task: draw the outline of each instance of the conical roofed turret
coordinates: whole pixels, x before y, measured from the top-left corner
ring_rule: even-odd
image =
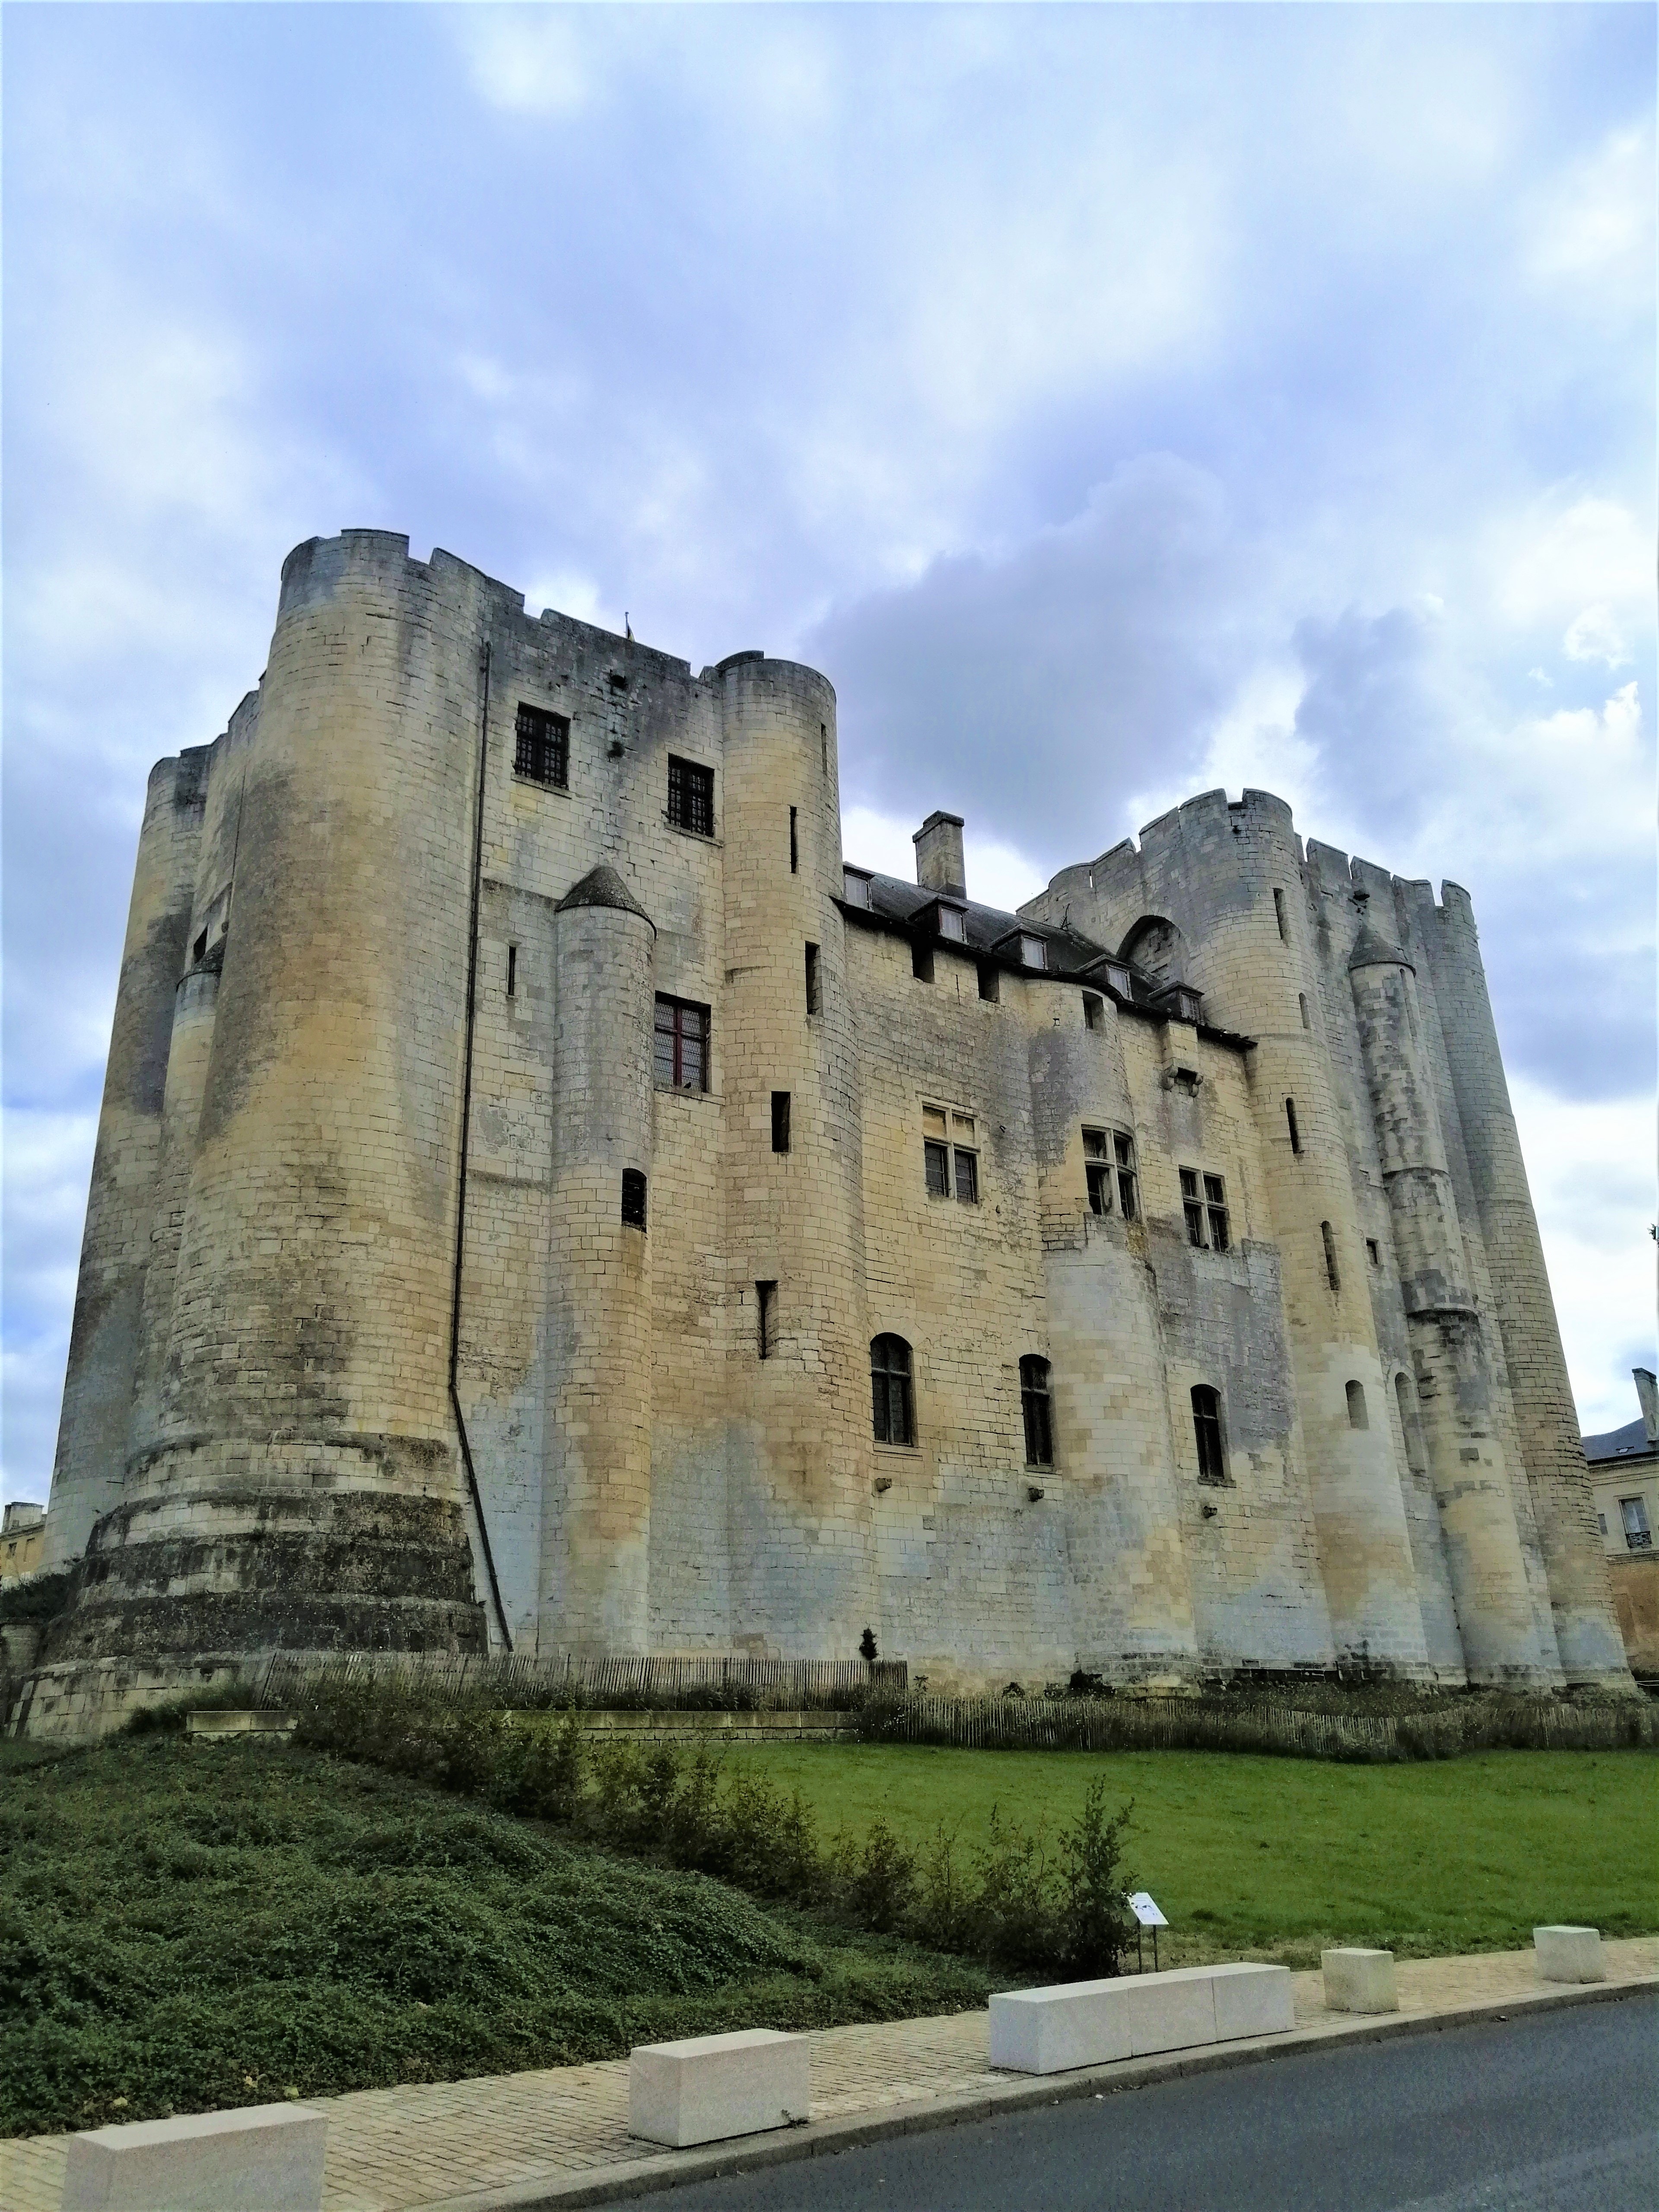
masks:
[[[636,915],[650,923],[648,915],[626,888],[614,870],[602,862],[587,872],[558,903],[555,911],[562,913],[586,907],[617,909]]]

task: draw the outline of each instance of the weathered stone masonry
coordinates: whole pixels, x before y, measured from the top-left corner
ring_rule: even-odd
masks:
[[[1468,901],[1300,842],[1281,801],[1209,793],[1054,883],[1018,918],[969,902],[954,817],[926,826],[915,886],[843,867],[833,690],[814,671],[745,653],[705,671],[549,611],[440,551],[422,564],[392,534],[352,531],[289,556],[268,669],[218,740],[155,770],[144,817],[88,1218],[50,1519],[52,1563],[76,1565],[73,1604],[52,1633],[41,1712],[110,1662],[163,1680],[213,1657],[276,1648],[851,1654],[864,1627],[938,1683],[1088,1669],[1126,1680],[1364,1664],[1428,1680],[1628,1682]],[[896,1442],[872,1435],[871,1346],[908,1347],[913,1429]],[[661,1001],[706,1028],[706,1088],[653,1080]],[[521,708],[566,746],[564,779],[514,773]],[[706,775],[708,819],[670,818],[670,756]],[[451,1328],[475,1498],[448,1389]],[[1053,1443],[1027,1456],[1034,1390]]]

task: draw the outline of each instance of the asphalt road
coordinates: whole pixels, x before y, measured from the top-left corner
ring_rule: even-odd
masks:
[[[1230,2070],[948,2128],[632,2200],[662,2212],[1654,2212],[1659,2206],[1659,2001],[1647,1996],[1350,2048],[1317,2050]]]

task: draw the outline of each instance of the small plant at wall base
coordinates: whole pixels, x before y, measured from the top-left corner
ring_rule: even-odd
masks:
[[[877,1642],[872,1629],[867,1626],[864,1629],[860,1644],[860,1655],[867,1665],[873,1665],[878,1656]]]

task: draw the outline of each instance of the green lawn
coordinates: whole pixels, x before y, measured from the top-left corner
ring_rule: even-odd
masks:
[[[533,1826],[372,1768],[315,1753],[151,1735],[55,1756],[27,1743],[0,1747],[0,2137],[415,2081],[445,2080],[624,2054],[634,2042],[750,2026],[805,2027],[945,2011],[981,2002],[995,1981],[979,1967],[883,1938],[852,1936],[693,1874],[669,1872],[560,1841]]]
[[[1134,1800],[1126,1861],[1137,1885],[1150,1889],[1172,1923],[1175,1962],[1248,1953],[1312,1966],[1322,1943],[1352,1940],[1419,1955],[1526,1946],[1539,1922],[1594,1923],[1612,1936],[1659,1929],[1659,1762],[1642,1753],[1487,1753],[1439,1763],[1366,1765],[1213,1753],[1036,1753],[903,1747],[774,1745],[734,1752],[784,1789],[799,1789],[824,1831],[865,1828],[879,1815],[907,1841],[922,1841],[942,1821],[970,1849],[996,1806],[1004,1819],[1057,1826],[1074,1815],[1091,1778],[1106,1775],[1109,1805]]]

